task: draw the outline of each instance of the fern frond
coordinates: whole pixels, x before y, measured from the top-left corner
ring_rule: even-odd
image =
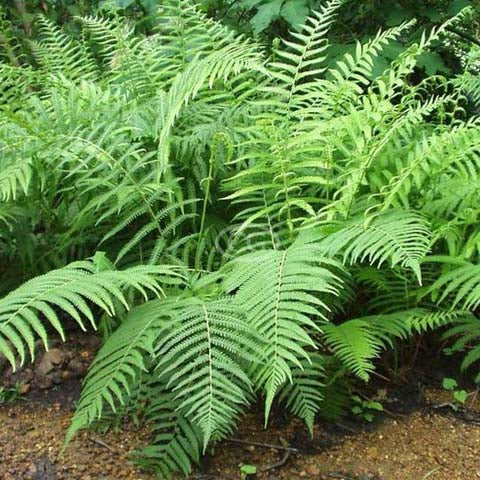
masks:
[[[340,229],[331,231],[327,228],[325,238],[319,240],[319,245],[325,255],[332,256],[343,253],[344,261],[351,264],[366,261],[370,264],[380,266],[388,261],[393,268],[397,264],[403,267],[412,269],[421,285],[421,274],[420,263],[430,249],[432,235],[427,220],[416,213],[398,210],[394,210],[372,219],[357,219],[344,223],[340,223]]]
[[[457,319],[452,327],[448,329],[443,336],[444,339],[450,340],[454,339],[453,345],[448,349],[452,352],[467,352],[461,365],[462,370],[466,370],[480,360],[480,321],[475,315],[469,314]],[[480,373],[477,373],[475,379],[476,383],[480,382]]]
[[[374,369],[373,360],[379,356],[383,346],[383,342],[372,330],[370,325],[367,321],[360,319],[352,319],[338,325],[330,324],[323,325],[323,339],[326,345],[331,348],[337,358],[354,374],[364,381],[368,381],[371,373]]]
[[[152,430],[152,437],[148,446],[134,452],[134,462],[142,468],[154,471],[166,479],[171,479],[171,472],[180,472],[188,476],[192,469],[192,463],[198,463],[202,444],[202,432],[200,428],[191,422],[184,416],[179,408],[179,402],[175,398],[175,394],[165,388],[165,384],[156,380],[149,383],[141,388],[141,401],[146,403],[142,414],[144,419],[150,426]]]
[[[430,287],[429,291],[438,297],[438,303],[448,299],[452,309],[459,307],[466,310],[474,311],[480,304],[480,265],[475,265],[468,262],[463,262],[460,260],[457,267],[450,271],[441,275],[435,283]]]
[[[323,388],[326,375],[324,366],[325,360],[323,356],[315,352],[309,354],[310,360],[301,359],[301,368],[297,367],[292,370],[292,383],[287,383],[280,393],[279,397],[293,413],[303,419],[311,435],[313,435],[313,430],[315,418],[322,407],[323,395],[322,386]]]
[[[170,149],[170,134],[176,119],[180,114],[183,107],[196,96],[202,87],[207,86],[212,87],[215,81],[219,80],[226,81],[233,75],[237,75],[241,72],[246,70],[257,71],[261,69],[263,61],[256,45],[248,43],[240,39],[236,39],[228,45],[213,52],[204,58],[193,59],[182,73],[176,76],[168,92],[160,96],[159,112],[156,129],[158,133],[158,156],[161,173],[167,168]]]
[[[404,32],[410,28],[415,24],[415,20],[412,21],[403,23],[397,27],[383,31],[379,30],[375,37],[364,44],[357,42],[354,55],[346,54],[337,62],[335,68],[329,71],[329,74],[333,76],[338,86],[344,86],[346,82],[353,81],[360,85],[369,85],[374,64],[374,60],[384,49],[389,44],[400,36]]]
[[[140,372],[147,371],[146,360],[153,352],[156,338],[174,314],[177,302],[169,300],[158,300],[148,302],[131,310],[120,326],[109,338],[99,351],[84,381],[84,386],[70,427],[67,433],[65,443],[68,444],[77,431],[100,419],[107,406],[115,413],[118,406],[125,404],[126,400],[134,389]]]
[[[434,310],[430,310],[426,308],[413,308],[413,309],[359,318],[361,320],[367,322],[376,336],[381,340],[384,346],[394,347],[393,342],[394,339],[405,340],[415,333],[423,333],[449,325],[468,315],[468,312],[462,311]]]
[[[203,435],[203,449],[205,450],[211,439],[219,439],[232,432],[236,419],[248,402],[248,392],[251,388],[251,382],[244,371],[242,363],[258,358],[259,353],[258,340],[242,316],[241,312],[230,298],[220,300],[210,302],[194,301],[180,312],[172,325],[171,331],[159,338],[155,351],[158,362],[156,369],[162,376],[168,378],[167,386],[175,393],[175,400],[179,402],[179,408],[185,416],[201,428]]]
[[[31,41],[31,45],[35,58],[48,74],[53,73],[59,73],[64,75],[72,81],[87,80],[96,78],[98,74],[96,63],[83,44],[66,35],[57,25],[44,16],[39,16],[38,19],[39,28],[42,41]]]
[[[229,293],[237,292],[236,299],[244,308],[249,322],[266,342],[264,362],[254,366],[254,374],[257,385],[265,391],[266,397],[265,413],[267,422],[274,397],[287,380],[292,381],[292,368],[302,368],[301,360],[309,360],[308,348],[316,347],[310,333],[321,330],[317,322],[324,324],[329,307],[325,302],[327,297],[337,295],[341,284],[340,278],[331,271],[338,269],[338,264],[321,256],[321,251],[313,246],[294,245],[286,250],[275,250],[255,252],[232,260],[225,268],[232,273],[226,275],[224,286]]]
[[[5,202],[11,200],[15,200],[20,190],[23,194],[27,195],[32,176],[32,170],[30,160],[23,161],[19,160],[15,164],[7,166],[0,171],[0,199]]]
[[[123,292],[126,288],[133,288],[146,297],[148,293],[161,296],[162,289],[158,281],[174,282],[177,275],[171,267],[147,267],[141,266],[122,271],[98,271],[94,261],[74,262],[63,268],[51,271],[44,275],[32,279],[0,300],[0,349],[15,369],[17,354],[22,365],[25,360],[27,347],[32,360],[35,354],[34,349],[35,336],[39,336],[48,350],[47,333],[44,322],[49,324],[65,339],[64,331],[58,316],[60,310],[72,318],[85,330],[82,317],[86,317],[95,329],[96,325],[92,306],[99,308],[112,317],[115,313],[115,302],[120,302],[127,310],[129,306]]]

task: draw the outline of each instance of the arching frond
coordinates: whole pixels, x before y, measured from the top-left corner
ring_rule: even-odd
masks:
[[[323,339],[325,343],[344,364],[354,374],[364,381],[368,381],[371,373],[374,369],[373,360],[378,357],[383,346],[383,342],[380,338],[376,336],[368,322],[362,319],[353,319],[344,322],[338,325],[330,324],[323,325]]]
[[[405,268],[411,268],[421,284],[421,277],[420,262],[429,251],[432,235],[427,221],[417,213],[401,211],[392,211],[372,219],[355,219],[345,223],[340,223],[339,227],[327,228],[324,233],[325,237],[320,239],[319,245],[325,255],[332,256],[339,254],[343,254],[344,261],[351,264],[366,261],[370,264],[380,266],[385,262],[389,262],[392,267],[398,264]]]
[[[457,267],[441,275],[435,283],[431,286],[430,290],[438,299],[438,303],[448,299],[452,308],[460,307],[466,310],[475,310],[480,304],[480,265],[475,265],[468,262],[464,262],[460,260]]]
[[[29,281],[0,300],[0,350],[16,369],[16,355],[18,355],[22,365],[25,360],[27,347],[32,360],[35,353],[34,349],[35,337],[39,336],[48,350],[48,340],[45,322],[49,324],[64,338],[64,331],[57,312],[62,311],[77,322],[85,330],[82,317],[88,319],[93,328],[97,327],[92,306],[99,308],[110,315],[115,315],[115,300],[128,309],[129,305],[123,292],[126,288],[133,288],[146,297],[149,293],[155,295],[161,295],[162,291],[159,281],[174,282],[176,274],[172,268],[140,266],[123,271],[108,270],[98,271],[94,261],[85,261],[73,263],[61,269],[52,271]]]
[[[251,387],[251,382],[244,370],[242,363],[256,360],[258,353],[258,340],[232,299],[226,298],[221,300],[210,302],[194,301],[180,312],[171,326],[171,330],[159,339],[156,346],[155,354],[158,361],[156,369],[162,377],[168,378],[167,386],[175,393],[175,400],[179,402],[179,410],[189,419],[201,428],[203,435],[203,449],[205,450],[210,440],[222,438],[232,431],[237,417],[248,402],[248,391]]]
[[[285,382],[292,381],[292,368],[302,368],[301,360],[309,360],[308,349],[316,346],[310,333],[321,330],[319,324],[324,324],[329,307],[326,302],[326,297],[336,295],[340,286],[340,278],[330,271],[339,267],[336,263],[321,256],[320,250],[310,246],[295,245],[286,250],[271,250],[255,252],[233,260],[226,268],[231,272],[225,279],[224,286],[228,292],[236,292],[236,299],[244,308],[249,322],[266,342],[264,351],[266,359],[254,366],[254,374],[256,382],[266,393],[266,405],[265,409],[267,422],[274,397]]]

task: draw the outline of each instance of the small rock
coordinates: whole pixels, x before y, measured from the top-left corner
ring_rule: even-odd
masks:
[[[61,371],[54,371],[49,374],[49,376],[53,383],[57,385],[62,383],[63,382],[62,373]]]
[[[51,388],[53,384],[53,380],[48,376],[38,376],[36,380],[36,385],[37,383],[38,388],[42,389],[46,389]]]
[[[70,370],[74,375],[78,376],[82,376],[86,373],[87,369],[82,362],[78,359],[73,358],[68,364],[68,370]]]
[[[44,376],[53,370],[56,366],[61,364],[64,360],[65,356],[62,350],[54,348],[44,354],[41,359],[35,370],[37,375]]]
[[[44,356],[36,367],[35,370],[37,376],[45,376],[51,371],[54,369],[54,365],[47,359]]]
[[[319,467],[317,465],[313,464],[311,465],[307,465],[305,469],[309,475],[316,476],[320,475],[321,471]]]
[[[47,358],[52,364],[57,365],[61,364],[64,360],[65,359],[65,355],[63,351],[57,348],[53,348],[49,350],[49,351],[45,353],[44,358],[47,357]]]
[[[27,368],[23,370],[21,374],[21,378],[22,382],[27,383],[31,382],[34,378],[34,373],[32,369],[31,368]]]
[[[30,383],[21,383],[19,386],[18,391],[20,395],[24,395],[28,393],[29,392],[31,387]]]

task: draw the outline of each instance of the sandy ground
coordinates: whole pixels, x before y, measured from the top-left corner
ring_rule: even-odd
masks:
[[[240,479],[239,465],[252,464],[265,471],[256,475],[258,480],[336,479],[353,480],[467,480],[480,479],[480,428],[475,417],[457,418],[449,408],[435,409],[430,405],[442,403],[442,392],[429,392],[430,403],[408,414],[390,413],[369,426],[345,420],[335,424],[319,424],[313,439],[308,437],[302,424],[297,420],[286,420],[264,432],[262,425],[262,413],[250,414],[243,421],[235,438],[246,443],[225,442],[215,448],[214,454],[207,457],[190,479]],[[69,424],[74,397],[64,396],[69,390],[67,385],[28,402],[22,401],[0,407],[0,478],[6,480],[43,480],[152,479],[156,477],[137,471],[129,461],[129,452],[146,441],[148,432],[126,424],[119,431],[102,434],[95,432],[83,432],[76,438],[63,456],[59,457],[65,431]],[[289,446],[298,449],[298,453],[249,444],[258,442]],[[270,468],[278,463],[282,464],[276,468]]]

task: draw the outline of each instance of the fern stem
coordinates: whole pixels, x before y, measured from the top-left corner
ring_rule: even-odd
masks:
[[[209,442],[211,433],[210,428],[211,423],[210,421],[212,413],[213,389],[213,371],[212,367],[213,363],[212,350],[212,342],[210,330],[210,322],[208,312],[204,304],[202,304],[203,313],[206,325],[206,331],[208,346],[208,358],[209,366],[208,364],[209,378],[209,406],[207,418],[208,418],[208,432],[203,432],[205,433],[204,444],[204,452]]]
[[[202,213],[199,234],[196,251],[195,258],[195,269],[199,271],[201,267],[200,262],[201,247],[204,235],[204,231],[206,214],[207,207],[210,195],[210,191],[211,183],[213,172],[213,160],[215,153],[215,149],[213,146],[213,150],[210,158],[208,175],[206,179],[206,187],[203,205],[202,209]]]

